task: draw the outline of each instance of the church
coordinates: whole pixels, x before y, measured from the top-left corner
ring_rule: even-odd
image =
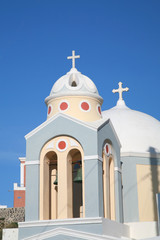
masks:
[[[97,88],[91,79],[78,71],[75,67],[75,60],[81,56],[75,56],[75,51],[72,51],[72,56],[67,58],[72,60],[72,68],[67,74],[59,78],[54,84],[49,95],[45,100],[47,107],[47,120],[25,136],[26,140],[26,158],[21,159],[25,173],[25,194],[25,222],[20,222],[18,229],[18,240],[31,240],[39,239],[53,240],[80,240],[129,239],[159,239],[159,229],[160,177],[160,122],[149,115],[128,108],[123,99],[123,94],[130,89],[121,87],[123,83],[119,82],[119,88],[112,91],[120,96],[116,106],[108,110],[102,112],[101,107],[104,99],[99,95]]]

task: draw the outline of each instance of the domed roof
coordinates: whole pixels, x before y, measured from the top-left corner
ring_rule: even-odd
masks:
[[[131,109],[126,106],[124,101],[123,100],[119,100],[116,106],[108,110],[102,112],[103,118],[110,119],[113,125],[118,136],[122,146],[121,151],[123,153],[127,152],[134,153],[160,153],[160,121],[159,121],[152,117],[144,113],[137,111]]]
[[[64,96],[87,96],[95,98],[97,98],[101,103],[102,105],[103,100],[101,96],[100,96],[96,87],[92,80],[86,76],[82,74],[75,68],[71,68],[71,69],[68,73],[57,80],[54,84],[51,90],[50,95],[44,100],[47,102],[51,99]]]

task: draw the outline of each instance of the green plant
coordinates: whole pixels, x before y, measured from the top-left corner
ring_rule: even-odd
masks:
[[[5,228],[18,228],[18,223],[17,222],[13,222],[11,223],[6,225]]]

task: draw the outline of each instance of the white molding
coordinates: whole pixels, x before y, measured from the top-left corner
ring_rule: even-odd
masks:
[[[32,161],[27,161],[26,160],[25,165],[39,165],[40,163],[40,161],[39,160],[36,160]]]
[[[22,186],[18,186],[18,184],[16,183],[14,183],[14,189],[12,190],[17,190],[20,191],[25,190],[27,189],[23,186],[22,188]]]
[[[156,153],[144,152],[121,152],[121,157],[132,157],[132,156],[136,157],[140,157],[155,158],[160,158],[160,153]]]
[[[122,173],[122,170],[118,167],[114,167],[114,171],[119,171],[117,172]]]
[[[39,233],[30,237],[25,238],[22,240],[45,240],[45,239],[60,235],[64,235],[80,239],[89,240],[119,240],[122,238],[111,237],[113,236],[107,236],[96,234],[85,232],[70,229],[62,228],[58,228],[51,230],[41,233]]]
[[[49,220],[48,220],[28,221],[30,222],[20,222],[18,223],[19,227],[23,228],[32,227],[36,227],[41,226],[45,227],[46,226],[50,226],[55,225],[53,226],[60,225],[58,226],[63,225],[67,225],[84,224],[89,224],[98,223],[102,223],[103,218],[99,217],[100,218],[82,218],[66,219]]]
[[[23,185],[24,185],[24,169],[25,163],[21,163],[20,166],[20,184]]]
[[[89,156],[84,156],[84,160],[90,160],[97,159],[101,161],[102,162],[103,162],[103,158],[98,155],[87,155]]]
[[[25,162],[26,161],[26,157],[19,157],[19,160],[20,162],[23,161]]]

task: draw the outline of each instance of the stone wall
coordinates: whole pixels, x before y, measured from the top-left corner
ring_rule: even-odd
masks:
[[[1,208],[0,211],[0,228],[2,228],[8,224],[12,223],[13,222],[24,222],[25,220],[25,208],[23,207],[19,208]]]

